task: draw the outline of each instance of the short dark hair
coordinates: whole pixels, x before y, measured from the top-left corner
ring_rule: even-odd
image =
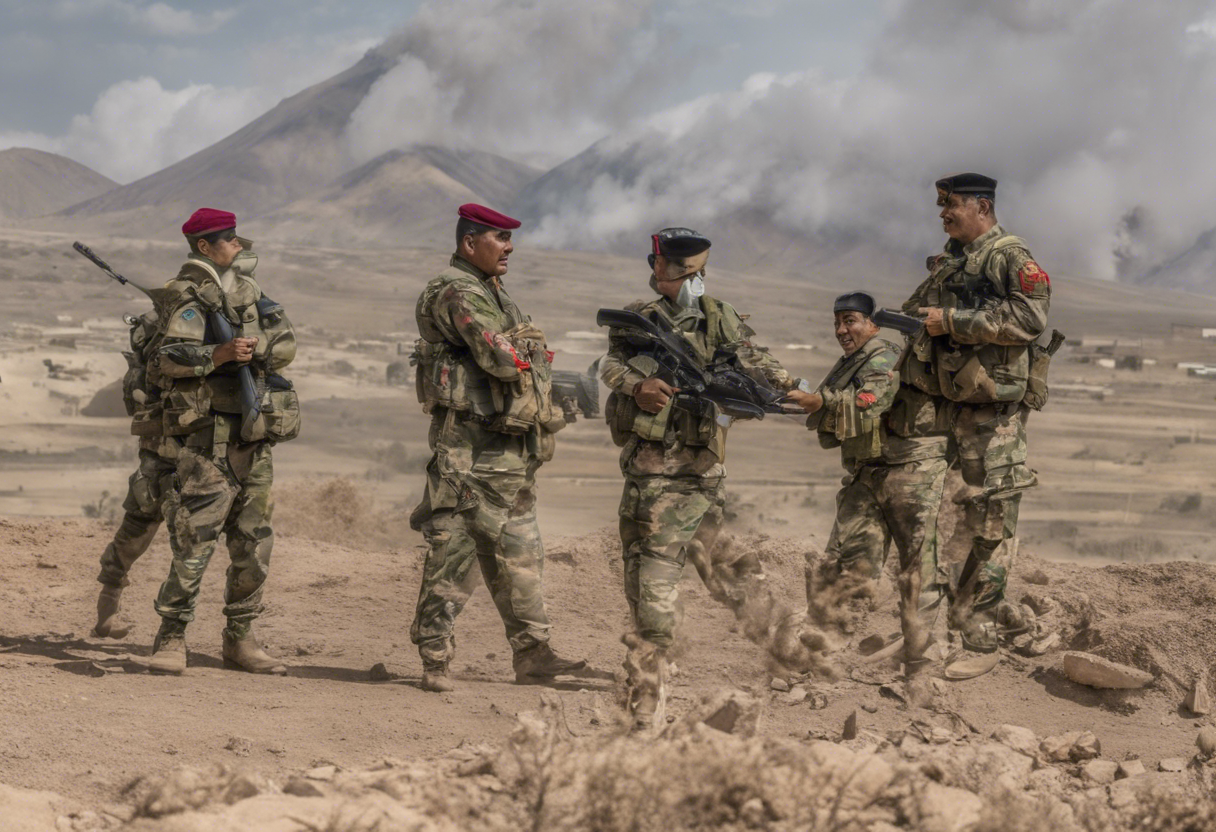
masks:
[[[213,247],[223,238],[231,232],[235,237],[235,227],[228,229],[222,229],[202,235],[187,235],[187,240],[192,253],[197,254],[201,254],[197,243],[201,240],[207,241],[209,246]]]
[[[493,228],[462,217],[460,217],[457,222],[455,236],[458,251],[465,236],[476,236],[486,232],[490,232],[498,230]]]

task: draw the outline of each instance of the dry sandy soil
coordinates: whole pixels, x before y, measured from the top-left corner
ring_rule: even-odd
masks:
[[[459,622],[458,691],[437,697],[418,690],[419,663],[407,637],[423,550],[403,520],[418,492],[426,424],[410,389],[386,386],[385,369],[413,339],[413,302],[423,282],[447,261],[440,251],[266,250],[259,270],[265,290],[288,307],[300,334],[300,359],[292,369],[306,409],[303,437],[277,449],[277,538],[261,635],[291,665],[287,678],[260,678],[224,670],[218,660],[223,551],[208,576],[190,636],[190,671],[180,679],[150,676],[141,669],[158,621],[150,604],[170,559],[163,532],[134,571],[125,609],[136,629],[122,642],[89,639],[97,560],[111,532],[135,453],[123,418],[81,416],[81,411],[122,370],[120,314],[143,305],[71,252],[63,236],[0,229],[0,566],[0,815],[11,828],[113,828],[139,814],[132,829],[710,828],[811,828],[756,783],[749,786],[763,807],[730,797],[727,782],[694,818],[654,811],[648,822],[574,820],[580,785],[563,781],[548,809],[534,805],[539,770],[515,771],[493,754],[539,737],[575,771],[596,771],[596,752],[621,760],[643,751],[620,736],[613,679],[586,679],[559,689],[538,723],[516,717],[541,706],[538,689],[511,685],[509,650],[485,592],[476,595]],[[671,709],[675,717],[700,714],[701,700],[723,690],[747,691],[756,722],[721,740],[677,721],[657,752],[736,760],[739,771],[809,759],[804,774],[829,770],[816,740],[841,740],[847,717],[857,713],[857,738],[835,747],[894,766],[893,780],[876,790],[864,813],[813,821],[821,828],[1068,828],[1063,821],[1016,827],[1012,820],[1034,812],[1004,811],[1005,826],[937,823],[924,802],[931,783],[982,795],[989,813],[1004,805],[980,783],[921,758],[943,748],[958,758],[1004,724],[1024,725],[1041,739],[1071,731],[1092,731],[1105,761],[1193,759],[1198,728],[1211,722],[1181,707],[1186,688],[1215,662],[1209,636],[1216,624],[1216,568],[1211,565],[1214,386],[1174,369],[1177,360],[1216,360],[1211,344],[1170,338],[1170,324],[1216,321],[1216,299],[1155,294],[1057,277],[1053,323],[1070,334],[1149,337],[1142,354],[1159,361],[1139,373],[1078,362],[1082,350],[1065,350],[1052,369],[1057,398],[1031,422],[1033,460],[1043,485],[1024,500],[1022,557],[1009,595],[1049,594],[1058,604],[1045,621],[1062,642],[1043,657],[1009,656],[992,676],[939,689],[926,710],[904,702],[896,667],[849,667],[838,681],[792,679],[795,693],[771,690],[769,660],[691,574],[684,583],[686,616]],[[615,452],[600,421],[579,422],[560,434],[558,456],[541,474],[541,520],[548,551],[546,584],[557,648],[610,673],[619,669],[626,621],[613,523],[620,489]],[[801,605],[803,562],[826,541],[840,469],[796,421],[773,419],[733,430],[729,466],[735,545],[759,554],[779,602]],[[522,250],[513,261],[511,291],[548,331],[562,369],[584,369],[604,347],[591,321],[598,305],[620,306],[643,293],[645,270],[632,260]],[[824,303],[837,292],[839,275],[714,275],[787,367],[816,378],[835,358]],[[1053,763],[1034,752],[1017,794],[1066,802],[1078,828],[1101,829],[1112,796],[1072,763]],[[1070,682],[1058,669],[1063,649],[1091,651],[1151,672],[1155,681],[1142,692],[1100,692]],[[127,275],[151,285],[172,272],[180,246],[114,239],[94,247]],[[299,773],[327,765],[300,822],[231,815],[280,791]],[[365,801],[372,791],[422,814],[387,819],[381,827],[342,822],[343,801]],[[166,775],[184,765],[201,772],[218,763],[189,801],[164,800]],[[1200,760],[1181,773],[1154,775],[1156,787],[1210,786],[1210,770]],[[403,787],[405,781],[456,784],[446,803]],[[262,797],[236,801],[232,775],[252,771]],[[893,628],[893,597],[887,581],[871,626]],[[561,708],[571,735],[553,739],[553,708]],[[894,279],[879,275],[885,303],[901,299]],[[901,738],[937,729],[940,746]],[[1136,812],[1116,797],[1119,816],[1131,824]]]

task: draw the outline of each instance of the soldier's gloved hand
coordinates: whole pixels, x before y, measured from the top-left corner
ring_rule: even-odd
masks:
[[[232,361],[239,363],[247,363],[251,361],[258,341],[257,337],[237,337],[226,343],[216,347],[212,355],[212,364],[217,367]]]
[[[940,308],[921,308],[917,311],[926,318],[924,320],[926,330],[930,336],[939,336],[947,333],[944,321],[944,310]]]
[[[805,413],[812,414],[818,411],[823,405],[823,397],[816,393],[809,393],[797,390],[793,390],[786,394],[786,399],[802,408]]]
[[[649,413],[658,413],[666,406],[672,395],[679,392],[679,388],[674,388],[655,376],[638,384],[634,392],[635,401],[642,410]]]

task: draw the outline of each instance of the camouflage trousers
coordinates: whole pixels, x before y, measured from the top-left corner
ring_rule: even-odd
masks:
[[[662,648],[670,647],[679,621],[678,586],[686,560],[691,555],[706,584],[713,591],[708,557],[721,530],[725,497],[724,478],[719,476],[701,477],[627,476],[619,512],[619,524],[624,564],[624,588],[637,634],[643,639]]]
[[[937,560],[937,520],[948,464],[944,457],[935,457],[898,464],[875,463],[859,465],[856,471],[845,479],[836,499],[837,514],[827,547],[826,576],[807,563],[807,608],[820,623],[844,622],[844,609],[854,597],[869,597],[884,568],[892,540],[899,555],[898,582],[903,633],[912,656],[924,649],[941,594]]]
[[[220,442],[202,443],[193,434],[179,452],[173,489],[166,494],[163,505],[173,556],[170,572],[155,601],[156,612],[167,622],[177,622],[182,627],[192,620],[201,582],[222,531],[225,537],[230,558],[224,595],[224,612],[233,635],[239,638],[247,634],[251,623],[263,610],[262,591],[268,573],[274,537],[271,526],[273,469],[271,447],[267,441],[244,444]],[[232,420],[218,415],[215,437],[231,436]]]
[[[1036,477],[1025,465],[1027,455],[1026,428],[1027,408],[1014,406],[1006,411],[995,405],[956,405],[952,430],[957,456],[958,468],[951,471],[951,478],[961,477],[966,487],[961,491],[964,509],[955,532],[965,546],[970,541],[967,557],[954,583],[950,617],[952,628],[960,630],[965,647],[989,653],[998,647],[996,613],[998,604],[1003,600],[1009,573],[1017,551],[1016,529],[1022,491],[1036,484]]]
[[[536,515],[535,473],[540,464],[533,450],[534,438],[489,431],[475,421],[461,420],[444,413],[432,423],[431,444],[435,454],[428,466],[427,495],[411,517],[411,524],[423,533],[428,547],[411,636],[426,667],[449,664],[455,652],[454,622],[475,590],[477,578],[472,566],[477,565],[503,622],[511,648],[516,654],[549,640],[550,625],[543,597],[544,550]]]
[[[139,466],[129,479],[128,491],[123,503],[124,515],[117,531],[100,558],[99,583],[114,587],[123,587],[129,584],[127,576],[134,562],[147,551],[163,520],[161,505],[162,498],[172,487],[172,477],[176,468],[174,461],[163,458],[151,450],[141,449],[139,453]]]

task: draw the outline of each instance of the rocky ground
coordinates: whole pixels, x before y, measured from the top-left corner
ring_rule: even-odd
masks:
[[[618,707],[619,683],[607,678],[579,680],[553,691],[510,685],[509,652],[486,594],[476,594],[461,621],[456,692],[438,696],[417,689],[420,667],[406,636],[422,553],[415,540],[383,524],[387,538],[350,545],[353,525],[367,521],[355,511],[309,529],[315,537],[279,536],[261,631],[271,650],[289,660],[288,678],[261,678],[224,670],[218,660],[222,569],[211,569],[190,638],[190,670],[180,679],[147,675],[141,666],[156,624],[150,601],[169,557],[163,536],[136,569],[126,604],[136,631],[123,643],[89,638],[95,561],[110,531],[102,520],[0,520],[0,560],[7,570],[0,601],[0,809],[8,829],[304,830],[585,829],[789,829],[1062,830],[1211,828],[1213,722],[1188,695],[1214,662],[1209,636],[1216,628],[1216,567],[1188,562],[1087,567],[1045,562],[1025,552],[1009,593],[1035,623],[990,676],[958,684],[931,677],[909,690],[895,664],[862,665],[851,648],[836,656],[840,676],[830,681],[781,670],[764,649],[743,636],[756,630],[714,603],[693,575],[685,580],[685,614],[669,711],[671,721],[655,739],[627,735]],[[612,672],[621,665],[624,612],[615,537],[607,530],[549,540],[548,592],[558,648]],[[801,539],[745,534],[729,544],[763,562],[775,605],[793,607],[801,597],[804,556],[818,553]],[[283,513],[317,514],[320,501],[359,506],[357,487],[340,480],[282,495]],[[1139,685],[1132,689],[1101,689],[1073,681],[1077,653],[1117,663],[1099,682]],[[866,629],[894,629],[894,598],[887,580]]]

